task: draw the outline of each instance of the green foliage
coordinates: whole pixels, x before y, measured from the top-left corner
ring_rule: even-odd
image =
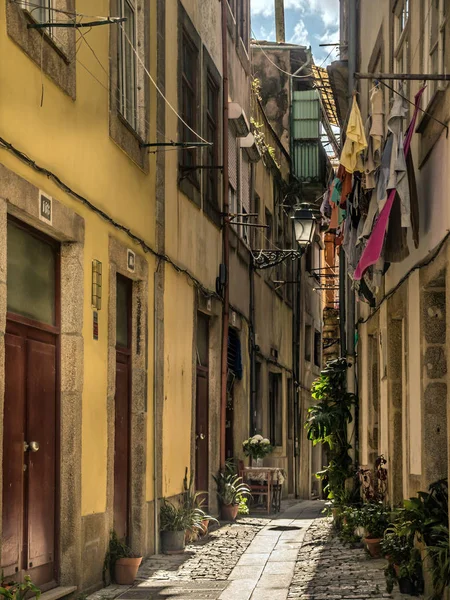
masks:
[[[249,513],[248,501],[248,497],[243,495],[239,495],[238,497],[239,505],[238,514],[243,515],[248,515]]]
[[[217,519],[206,513],[202,508],[205,504],[206,500],[205,496],[206,492],[195,492],[194,487],[194,474],[191,470],[189,481],[187,476],[188,472],[188,468],[186,466],[185,475],[183,482],[183,508],[185,512],[186,529],[196,529],[200,531],[204,530],[203,525],[203,521],[214,521],[218,523]],[[170,516],[168,511],[166,516]]]
[[[390,516],[390,511],[381,503],[365,503],[360,510],[360,525],[366,529],[367,533],[367,537],[376,539],[383,538],[384,533],[389,526]]]
[[[33,584],[29,576],[25,576],[25,581],[22,583],[11,582],[7,583],[3,580],[3,576],[0,588],[0,597],[9,600],[23,600],[27,594],[32,593],[36,598],[36,600],[39,600],[41,593],[40,589]]]
[[[125,542],[119,539],[116,532],[113,529],[110,533],[110,539],[108,549],[105,558],[103,568],[103,580],[106,586],[106,574],[109,572],[111,580],[114,580],[114,573],[115,563],[120,559],[134,557],[133,551],[131,549]]]
[[[339,522],[339,537],[344,543],[353,544],[359,543],[362,537],[354,533],[356,529],[361,526],[361,514],[360,507],[354,506],[348,506],[341,511]]]
[[[328,498],[334,500],[337,505],[346,502],[346,496],[353,494],[355,486],[350,490],[345,487],[346,480],[354,475],[351,468],[352,462],[348,453],[351,447],[347,440],[347,426],[352,420],[352,408],[356,401],[356,395],[346,392],[346,374],[348,366],[345,359],[337,359],[328,363],[319,378],[315,380],[311,388],[312,396],[317,402],[308,409],[308,418],[305,424],[307,432],[307,437],[314,445],[321,444],[328,447],[329,465],[316,475],[327,482],[325,488],[328,494]]]
[[[182,505],[178,506],[165,498],[163,499],[160,510],[160,531],[184,531],[190,527],[191,523],[191,511]]]
[[[231,461],[227,461],[224,469],[219,471],[218,475],[213,477],[217,486],[217,493],[220,500],[223,505],[240,505],[240,498],[250,495],[250,489],[236,473],[234,463]]]

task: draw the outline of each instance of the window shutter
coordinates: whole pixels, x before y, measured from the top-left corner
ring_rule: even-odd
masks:
[[[241,152],[241,199],[243,210],[247,213],[251,213],[250,206],[250,194],[249,185],[250,181],[249,164],[247,157],[245,152]]]
[[[229,149],[228,153],[229,157],[229,181],[235,190],[237,189],[237,155],[236,140],[236,136],[232,128],[228,128],[228,137]]]

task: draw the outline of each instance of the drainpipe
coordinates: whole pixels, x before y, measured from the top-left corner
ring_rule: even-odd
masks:
[[[355,293],[351,286],[351,280],[346,276],[347,285],[347,363],[350,365],[347,371],[347,391],[351,393],[356,393],[355,378]],[[354,75],[357,69],[357,17],[356,0],[349,0],[348,11],[349,32],[348,33],[348,68],[349,72],[348,85],[348,94],[349,100],[351,103],[355,82]],[[352,407],[352,423],[348,424],[347,438],[352,447],[349,452],[353,464],[355,464],[356,458],[356,445],[355,432],[357,428],[355,421],[355,407]]]
[[[226,456],[226,414],[227,392],[227,366],[228,344],[229,315],[229,201],[228,145],[228,63],[227,40],[227,0],[222,0],[222,33],[223,107],[222,135],[223,145],[222,144],[223,185],[223,263],[225,267],[226,279],[224,287],[223,306],[222,343],[221,401],[220,424],[220,462],[221,468],[225,468]]]
[[[294,315],[295,321],[294,327],[293,342],[294,378],[295,382],[294,399],[294,487],[295,497],[299,498],[300,468],[300,442],[299,438],[301,413],[301,385],[300,362],[301,315],[301,261],[300,257],[297,261],[296,286],[296,294]]]
[[[158,495],[157,474],[158,470],[157,449],[157,408],[157,372],[158,367],[157,360],[158,353],[157,342],[158,338],[157,331],[159,330],[156,305],[157,307],[157,289],[159,264],[154,273],[154,286],[153,335],[154,340],[153,349],[154,356],[153,357],[153,420],[153,464],[154,504],[154,553],[159,554],[159,522]]]
[[[250,305],[249,309],[250,319],[250,356],[251,366],[250,389],[250,435],[254,435],[256,432],[256,416],[255,412],[256,406],[256,358],[255,335],[255,267],[252,254],[250,254],[249,274],[250,284]],[[254,163],[251,163],[250,170],[250,196],[251,206],[254,207],[255,179],[255,167]]]

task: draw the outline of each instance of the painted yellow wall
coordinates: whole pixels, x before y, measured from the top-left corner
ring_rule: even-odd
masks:
[[[194,290],[187,282],[184,275],[177,274],[171,269],[166,269],[164,304],[164,348],[165,360],[163,426],[163,451],[162,486],[163,496],[170,497],[181,492],[185,469],[190,463],[193,380],[193,327],[194,305]]]
[[[109,78],[97,61],[96,56],[108,73],[109,67],[109,27],[96,27],[86,34],[95,56],[84,42],[77,53],[76,78],[76,101],[71,99],[40,71],[39,67],[8,37],[6,30],[5,2],[0,2],[0,119],[0,136],[12,143],[38,163],[56,173],[64,182],[130,229],[153,247],[155,236],[155,157],[151,154],[149,174],[144,174],[109,137]],[[4,150],[0,150],[0,161],[7,167],[71,208],[85,219],[84,283],[85,287],[83,332],[85,345],[82,427],[82,514],[104,512],[106,504],[106,486],[107,422],[106,408],[108,303],[108,236],[110,232],[131,248],[133,242],[48,180]],[[147,462],[147,499],[153,498],[152,474],[153,470],[152,438],[153,338],[153,274],[155,262],[152,256],[146,255],[149,265],[149,323],[148,424],[149,440]],[[94,258],[103,262],[103,307],[99,314],[99,341],[92,340],[91,263]],[[156,67],[156,28],[155,9],[152,5],[150,68],[154,75]],[[155,133],[156,92],[147,79],[150,95],[150,135]],[[95,3],[95,14],[105,15],[111,14],[108,0],[100,0]],[[77,0],[77,12],[92,14],[92,1]],[[40,108],[42,83],[44,87],[43,104]]]

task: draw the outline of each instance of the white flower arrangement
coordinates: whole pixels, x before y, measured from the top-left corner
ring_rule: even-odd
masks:
[[[262,458],[270,454],[273,450],[269,438],[264,438],[261,434],[257,434],[243,441],[243,446],[244,454],[254,459]]]

